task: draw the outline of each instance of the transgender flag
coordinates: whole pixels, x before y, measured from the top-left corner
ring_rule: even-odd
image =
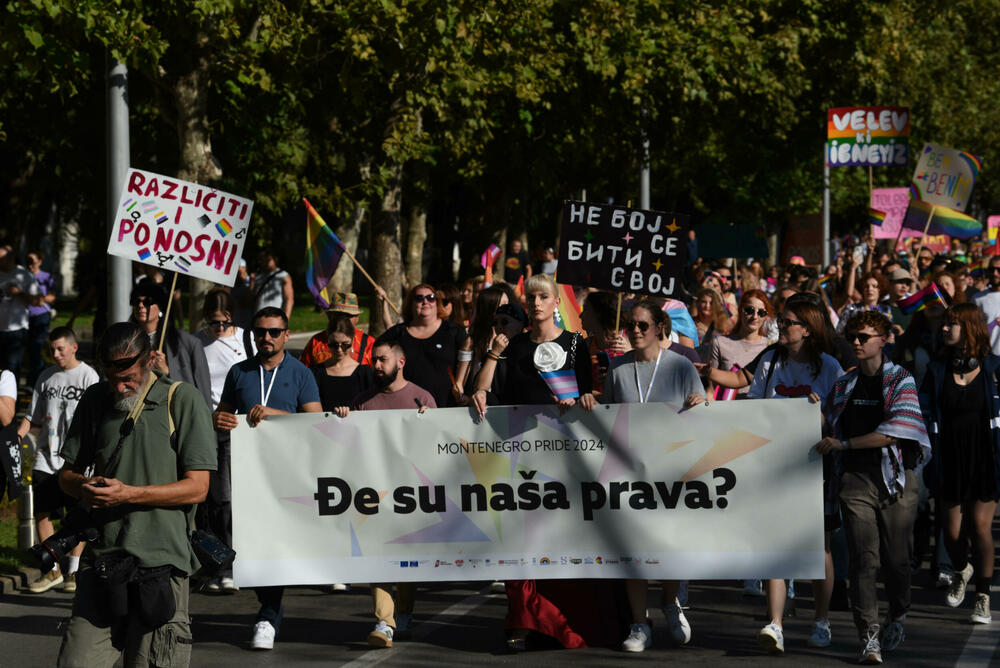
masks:
[[[539,372],[549,388],[558,400],[579,397],[578,387],[574,369],[572,369],[547,372]]]
[[[335,272],[345,248],[340,240],[326,224],[309,202],[303,198],[307,214],[306,283],[317,305],[324,309],[329,308],[330,302],[326,287]]]

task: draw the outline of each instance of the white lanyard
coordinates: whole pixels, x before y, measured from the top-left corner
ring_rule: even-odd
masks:
[[[638,360],[634,361],[633,364],[637,389],[639,396],[639,403],[645,403],[648,397],[656,375],[663,351],[663,349],[659,348],[658,356],[657,356],[653,371],[645,392],[645,398],[643,395],[638,372]]]
[[[264,370],[262,366],[259,366],[260,379],[260,383],[261,405],[266,406],[277,374],[278,369],[277,365],[274,369],[272,377],[268,386],[266,394],[264,388]]]

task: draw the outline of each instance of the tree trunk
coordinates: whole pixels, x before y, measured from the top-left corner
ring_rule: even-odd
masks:
[[[177,178],[205,185],[216,183],[222,178],[222,170],[213,154],[209,129],[207,106],[209,75],[209,64],[206,58],[198,57],[193,70],[178,77],[172,86],[172,90],[177,117],[177,127],[180,156]],[[190,295],[188,315],[189,331],[193,332],[200,328],[203,320],[201,313],[206,293],[217,286],[213,282],[192,277],[190,281]],[[205,35],[199,35],[200,43],[206,40]]]
[[[406,285],[408,289],[423,282],[422,269],[423,251],[427,238],[427,229],[426,225],[427,213],[421,206],[414,206],[410,213],[407,232],[406,266]]]
[[[352,254],[356,257],[362,223],[367,211],[363,206],[356,206],[350,219],[335,229],[335,233],[347,249]],[[336,271],[330,281],[330,292],[354,292],[353,277],[355,265],[349,258],[343,256]],[[366,280],[364,289],[371,290]]]
[[[373,242],[372,265],[375,279],[385,290],[391,302],[398,308],[401,304],[402,266],[400,243],[400,209],[402,182],[402,164],[390,164],[390,176],[378,210],[373,221]],[[382,307],[381,300],[374,299],[370,323],[370,332],[377,336],[386,330],[381,317]]]

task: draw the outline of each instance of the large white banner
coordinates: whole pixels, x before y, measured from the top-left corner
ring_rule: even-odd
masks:
[[[702,405],[681,413],[667,404],[600,405],[592,414],[576,407],[561,417],[554,406],[492,407],[480,424],[464,408],[354,412],[343,420],[329,413],[270,417],[253,429],[243,422],[232,435],[233,520],[236,582],[240,586],[358,582],[547,578],[625,578],[670,579],[823,577],[822,458],[811,448],[820,438],[820,410],[805,399],[724,402]]]
[[[109,242],[108,253],[172,271],[177,271],[225,285],[234,286],[253,207],[251,200],[186,181],[136,169],[130,169],[121,194],[116,212],[117,217]]]

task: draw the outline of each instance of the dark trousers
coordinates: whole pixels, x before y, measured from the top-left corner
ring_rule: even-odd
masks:
[[[916,479],[908,469],[904,492],[894,499],[889,496],[879,473],[843,473],[840,480],[840,499],[850,556],[850,583],[854,619],[860,635],[864,635],[870,625],[879,624],[876,574],[881,566],[889,607],[890,618],[894,619],[903,616],[910,607],[911,556],[913,549],[913,528],[916,517],[919,496]]]
[[[16,379],[20,377],[25,347],[28,336],[28,330],[26,329],[12,331],[0,332],[0,368],[10,370],[14,375]]]
[[[232,515],[230,461],[230,434],[216,432],[218,441],[217,458],[218,463],[217,470],[210,472],[210,485],[206,500],[198,506],[196,513],[196,523],[199,528],[207,530],[216,536],[228,547],[232,547]],[[232,564],[218,571],[218,577],[232,577]]]
[[[255,589],[255,593],[261,606],[257,615],[256,622],[268,621],[274,628],[277,635],[283,615],[283,606],[282,602],[284,586],[273,586],[271,587],[259,587]]]
[[[45,366],[42,356],[42,352],[46,344],[50,326],[51,316],[49,312],[29,317],[29,326],[27,342],[28,363],[27,386],[33,389],[38,378]]]

